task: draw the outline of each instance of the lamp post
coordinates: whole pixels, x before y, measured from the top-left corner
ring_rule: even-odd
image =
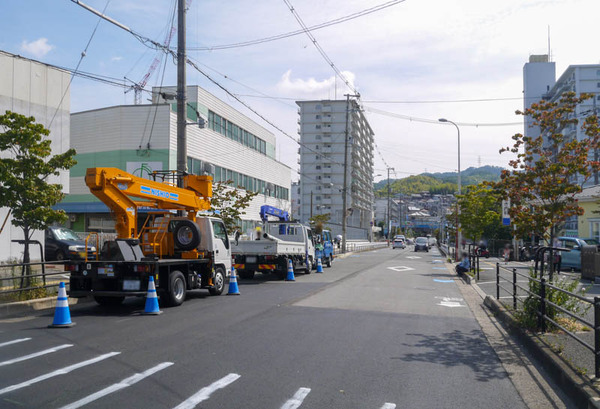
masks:
[[[438,122],[446,123],[450,123],[456,127],[458,135],[458,194],[461,195],[461,179],[460,156],[460,130],[457,124],[452,121],[448,120],[444,118],[440,118]],[[455,249],[456,251],[455,258],[457,262],[460,258],[459,253],[459,244],[461,240],[460,221],[459,217],[460,213],[460,208],[458,204],[458,198],[457,200],[457,219],[456,228],[457,228]]]

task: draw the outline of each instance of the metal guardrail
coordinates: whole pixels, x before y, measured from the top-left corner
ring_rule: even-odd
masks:
[[[501,276],[500,273],[500,264],[496,262],[496,299],[500,300],[500,296],[501,290],[506,293],[512,296],[512,307],[516,312],[519,306],[519,302],[523,302],[517,292],[519,290],[539,300],[539,308],[537,312],[538,318],[538,325],[544,334],[547,330],[547,321],[559,328],[565,333],[594,354],[595,360],[594,366],[595,370],[595,377],[600,379],[600,297],[595,297],[592,301],[580,295],[567,291],[549,283],[543,276],[539,279],[516,271],[516,267],[512,269],[512,280]],[[593,328],[595,341],[593,346],[582,339],[551,318],[547,314],[548,306],[552,307],[591,328]],[[554,290],[576,299],[580,302],[593,306],[594,312],[594,321],[593,323],[583,317],[577,315],[553,302],[548,296],[548,289]],[[530,285],[533,282],[539,284],[539,292],[537,293],[530,291],[531,285],[526,288],[518,284],[517,280],[518,276],[527,278]],[[510,289],[503,287],[501,282],[512,284]]]
[[[375,249],[388,247],[387,242],[366,242],[360,243],[346,242],[346,253],[351,252],[358,252],[369,251]],[[335,244],[334,245],[334,255],[343,254],[342,249]]]
[[[0,264],[0,303],[10,302],[15,300],[10,298],[10,294],[21,293],[37,290],[44,289],[50,294],[56,294],[58,290],[49,292],[47,290],[53,288],[58,288],[60,281],[66,281],[68,284],[70,272],[63,271],[64,262],[41,262],[6,264]],[[60,271],[53,271],[48,269],[49,266],[60,266]],[[61,275],[62,280],[56,278]]]

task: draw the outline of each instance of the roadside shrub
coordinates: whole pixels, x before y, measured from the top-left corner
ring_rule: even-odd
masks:
[[[552,285],[564,291],[561,291],[546,286],[546,299],[551,302],[572,313],[578,316],[583,316],[590,309],[591,305],[582,302],[564,292],[565,291],[576,294],[583,297],[588,289],[582,288],[578,289],[580,281],[579,279],[570,279],[566,277],[556,275],[552,281],[547,283]],[[541,330],[539,323],[539,315],[541,299],[539,297],[542,284],[537,281],[529,280],[529,291],[534,294],[529,294],[524,301],[522,305],[522,309],[518,310],[515,315],[521,326],[530,330],[535,331]],[[555,321],[560,321],[561,325],[569,327],[572,324],[576,326],[573,318],[563,313],[553,305],[546,303],[546,316]],[[546,325],[547,331],[552,332],[557,331],[558,327],[546,320]],[[531,268],[529,274],[531,278],[536,278]]]

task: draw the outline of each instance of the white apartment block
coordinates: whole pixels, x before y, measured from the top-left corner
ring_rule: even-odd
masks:
[[[170,97],[175,94],[175,87],[154,88],[152,105],[117,106],[72,114],[71,121],[72,146],[77,150],[78,163],[71,171],[71,195],[60,205],[71,215],[72,227],[79,231],[113,231],[114,223],[105,205],[91,195],[84,180],[87,167],[115,167],[140,176],[146,176],[154,170],[177,169],[177,134],[176,101]],[[273,134],[205,90],[197,86],[187,86],[188,107],[187,146],[188,172],[194,174],[212,174],[215,182],[232,180],[234,187],[259,192],[242,218],[242,230],[247,233],[260,222],[260,205],[267,204],[290,212],[291,169],[276,160],[276,140]],[[207,122],[202,130],[197,124],[199,114]]]
[[[4,115],[7,110],[26,116],[33,116],[36,122],[51,130],[49,135],[53,155],[63,153],[70,148],[70,99],[69,84],[71,76],[68,72],[49,65],[8,53],[0,51],[0,114]],[[6,219],[6,224],[0,235],[0,261],[22,259],[23,246],[10,241],[24,239],[22,229],[12,226],[8,208],[0,208],[0,226]],[[51,183],[60,183],[63,187],[63,192],[68,193],[69,183],[69,171],[62,171],[59,177],[47,180]],[[38,246],[30,246],[31,260],[40,260]],[[35,232],[32,239],[43,243],[44,237],[43,232]],[[7,155],[5,151],[0,155]]]
[[[374,142],[374,134],[357,101],[351,100],[296,101],[299,107],[300,161],[300,199],[298,218],[305,223],[312,215],[330,213],[329,226],[335,234],[342,234],[344,181],[344,172],[346,175],[346,208],[348,216],[346,233],[348,239],[370,239],[374,203],[373,186],[374,162],[373,156]]]

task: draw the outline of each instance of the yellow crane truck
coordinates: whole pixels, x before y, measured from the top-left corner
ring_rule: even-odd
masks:
[[[93,256],[79,261],[68,261],[64,268],[70,272],[70,297],[93,296],[100,305],[118,305],[128,296],[146,296],[149,277],[153,275],[160,302],[172,306],[180,305],[185,299],[187,290],[205,288],[213,295],[220,295],[223,291],[227,277],[231,269],[231,248],[225,226],[221,219],[214,217],[199,216],[198,212],[210,209],[210,198],[212,194],[212,180],[211,176],[181,175],[171,171],[153,172],[153,180],[138,177],[116,168],[98,167],[87,169],[85,181],[91,192],[109,207],[115,218],[116,239],[105,242]],[[86,243],[93,239],[94,233],[89,234]]]

